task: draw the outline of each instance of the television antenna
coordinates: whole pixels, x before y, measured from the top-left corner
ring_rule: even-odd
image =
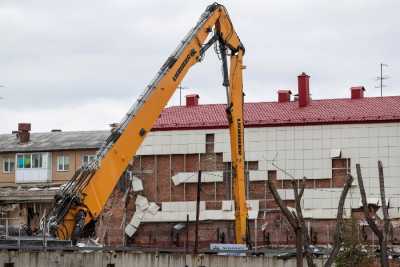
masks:
[[[191,88],[179,85],[177,88],[179,89],[179,106],[183,105],[182,104],[182,90],[186,90]]]
[[[380,82],[381,83],[377,86],[374,87],[376,88],[380,88],[380,92],[381,98],[383,95],[383,87],[387,87],[385,86],[387,85],[383,84],[383,81],[390,78],[389,76],[383,74],[383,67],[388,67],[388,65],[384,63],[380,63],[380,76],[378,76],[377,75],[376,80]]]

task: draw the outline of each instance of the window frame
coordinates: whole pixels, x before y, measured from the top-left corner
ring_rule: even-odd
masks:
[[[86,164],[88,164],[96,158],[96,154],[86,154],[82,156],[82,160],[81,165],[84,166]],[[85,157],[87,157],[87,161],[85,163]]]
[[[15,160],[14,160],[11,158],[4,158],[3,161],[3,167],[2,171],[7,174],[15,172]],[[6,164],[7,162],[8,170],[6,170],[6,169]],[[14,165],[12,166],[11,167],[11,162]]]
[[[215,133],[206,133],[205,136],[205,152],[208,153],[215,153]]]
[[[57,163],[56,161],[57,165],[56,170],[58,172],[68,172],[70,169],[70,157],[67,155],[58,155],[57,158]],[[62,169],[58,168],[60,167],[60,159],[62,159]],[[66,164],[64,163],[66,163],[66,159],[68,159],[67,161],[68,165],[67,163],[68,168],[65,168]]]
[[[32,153],[31,156],[31,168],[34,169],[39,169],[43,168],[43,154],[41,153]],[[34,157],[35,157],[38,156],[39,163],[38,167],[35,167],[35,162]]]
[[[32,154],[26,153],[24,155],[23,153],[24,163],[24,169],[31,169],[32,167]],[[28,166],[30,167],[27,167]]]
[[[15,169],[43,169],[43,153],[39,152],[33,152],[31,153],[17,153],[16,156],[16,160],[14,166]],[[39,166],[35,167],[34,166],[34,155],[38,155],[39,159]],[[30,160],[29,161],[29,167],[25,167],[27,166],[25,160],[26,159]],[[22,164],[20,167],[19,162],[19,158],[22,158]]]

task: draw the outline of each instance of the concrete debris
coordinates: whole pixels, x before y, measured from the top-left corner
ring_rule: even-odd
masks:
[[[138,228],[140,224],[143,219],[144,215],[143,211],[136,211],[132,217],[130,223],[128,224],[134,227],[134,228]]]
[[[136,206],[136,209],[139,210],[143,211],[147,209],[149,207],[149,203],[147,198],[141,195],[138,195],[135,202]]]
[[[154,202],[151,202],[147,210],[145,211],[148,212],[153,215],[156,215],[157,211],[161,208]]]
[[[150,214],[155,215],[160,208],[157,204],[153,202],[149,203],[147,198],[143,196],[139,195],[138,195],[136,199],[136,210],[131,219],[129,223],[125,228],[125,232],[129,237],[133,236],[140,224],[143,220],[145,213],[149,213]]]
[[[42,189],[35,187],[31,188],[29,188],[28,191],[37,191],[42,190]]]
[[[6,204],[25,203],[31,201],[35,202],[39,200],[42,202],[49,202],[53,201],[57,190],[53,189],[55,186],[48,186],[38,187],[40,186],[26,187],[19,186],[17,187],[0,187],[0,201],[2,204]]]
[[[179,231],[180,231],[186,227],[186,224],[184,223],[179,223],[173,226],[174,230]]]
[[[131,219],[129,223],[125,228],[125,232],[130,238],[136,232],[142,220],[143,220],[144,214],[148,210],[149,206],[149,203],[147,198],[141,195],[138,195],[135,202],[136,206],[136,210]],[[152,211],[156,208],[152,207]],[[133,182],[132,185],[133,187]]]
[[[59,187],[49,187],[48,190],[58,190],[61,188]]]
[[[138,230],[135,227],[129,224],[125,227],[125,231],[126,235],[129,235],[127,236],[132,237],[135,233]]]
[[[85,243],[79,242],[75,245],[78,247],[84,247],[87,245],[83,244]]]
[[[261,230],[264,231],[265,231],[266,227],[267,229],[268,223],[268,222],[265,223],[261,225]]]
[[[143,191],[144,187],[143,186],[142,180],[136,177],[137,176],[132,176],[132,188],[134,192],[136,192]]]
[[[103,245],[98,242],[98,239],[94,239],[88,238],[90,239],[87,239],[83,241],[77,243],[76,246],[82,248],[86,247],[86,248],[103,247]]]

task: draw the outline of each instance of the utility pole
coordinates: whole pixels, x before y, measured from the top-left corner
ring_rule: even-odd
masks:
[[[389,79],[389,76],[384,76],[383,73],[383,67],[388,67],[388,65],[383,63],[380,63],[380,76],[377,76],[377,80],[379,80],[380,84],[379,86],[375,86],[375,88],[380,88],[380,94],[382,98],[383,94],[383,87],[385,87],[387,86],[383,84],[383,80],[388,79]]]
[[[200,205],[200,201],[201,183],[201,176],[202,172],[200,169],[198,172],[197,195],[196,206],[196,214],[195,233],[195,239],[194,254],[197,254],[198,252],[198,243],[199,239],[198,235],[199,229],[199,221]]]

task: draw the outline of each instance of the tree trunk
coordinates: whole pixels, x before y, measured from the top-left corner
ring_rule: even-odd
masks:
[[[309,251],[311,242],[310,239],[305,223],[302,213],[301,204],[301,199],[303,195],[306,181],[306,178],[304,177],[302,182],[300,186],[300,192],[298,191],[298,187],[296,181],[292,179],[292,186],[294,191],[295,201],[295,205],[297,216],[298,223],[300,228],[300,230],[302,233],[303,243],[305,247],[305,253],[304,253],[306,257],[308,267],[314,267],[313,256],[312,252]]]
[[[303,233],[299,224],[298,218],[292,213],[290,211],[281,198],[275,187],[272,180],[268,179],[267,182],[269,189],[271,192],[273,196],[275,201],[278,205],[281,211],[288,221],[292,228],[296,236],[296,255],[297,267],[302,267],[303,265]]]
[[[381,252],[380,255],[381,266],[384,267],[389,267],[387,253],[387,249],[385,241],[384,234],[380,231],[375,222],[371,217],[370,214],[368,206],[367,199],[364,186],[362,177],[360,164],[356,164],[357,176],[360,192],[362,203],[364,215],[367,222],[372,231],[373,231],[378,238],[379,243]],[[383,172],[382,175],[383,177]],[[386,207],[386,202],[385,205]]]
[[[334,239],[334,244],[331,252],[328,259],[324,265],[324,267],[330,267],[333,263],[333,262],[337,255],[340,249],[341,245],[343,241],[343,213],[345,201],[349,190],[350,190],[354,178],[349,174],[348,173],[346,182],[343,189],[339,200],[336,227]]]
[[[300,228],[298,228],[295,230],[296,238],[296,257],[297,267],[303,267],[303,234]]]
[[[381,262],[382,266],[388,266],[387,243],[389,231],[389,221],[388,208],[386,202],[385,191],[384,178],[382,162],[378,161],[379,183],[381,199],[382,204],[381,202],[382,207],[384,224],[383,235],[381,247]]]

